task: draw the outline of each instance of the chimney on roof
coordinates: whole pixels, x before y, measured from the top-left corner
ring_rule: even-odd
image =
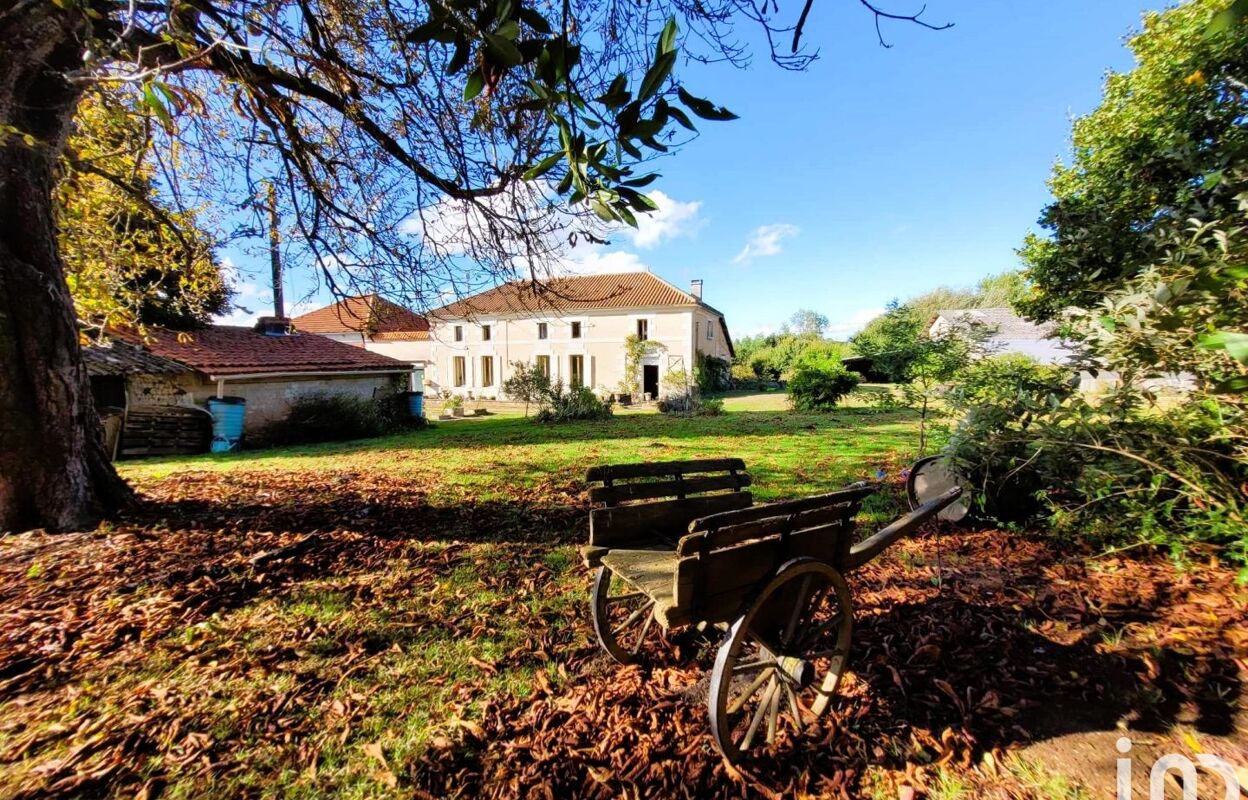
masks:
[[[690,292],[694,298],[700,301],[702,299],[703,281],[702,279],[695,279],[691,281],[691,287]]]
[[[267,200],[269,220],[270,251],[274,308],[274,319],[284,319],[283,273],[280,250],[280,240],[279,219],[275,186],[270,180],[267,185]]]
[[[294,334],[294,326],[289,318],[269,316],[261,316],[254,325],[255,332],[268,336],[284,336]]]

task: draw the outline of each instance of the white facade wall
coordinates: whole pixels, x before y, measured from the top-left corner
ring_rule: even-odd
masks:
[[[683,369],[692,376],[696,350],[726,357],[728,346],[717,317],[697,307],[657,307],[653,308],[594,310],[562,315],[536,316],[484,316],[471,320],[431,320],[432,368],[426,371],[426,392],[436,393],[444,391],[459,395],[499,399],[501,383],[511,375],[513,362],[535,363],[538,356],[549,357],[552,379],[569,383],[572,356],[580,356],[584,363],[584,383],[601,396],[619,392],[626,365],[626,338],[637,333],[637,320],[646,320],[651,350],[642,363],[657,367],[660,381],[672,369]],[[464,358],[465,373],[463,385],[455,385],[455,358]],[[483,358],[493,363],[493,381],[485,385]],[[581,338],[572,338],[572,322],[580,322]],[[547,324],[548,338],[539,339],[538,323]],[[462,327],[463,341],[455,341],[455,326]],[[482,326],[490,326],[491,336],[488,341],[483,338]],[[713,336],[706,338],[706,324],[713,320]],[[640,392],[642,372],[634,378]]]
[[[387,356],[406,363],[424,367],[427,373],[433,361],[433,342],[429,340],[372,340],[355,331],[344,333],[330,333],[316,334],[335,341],[358,347]]]

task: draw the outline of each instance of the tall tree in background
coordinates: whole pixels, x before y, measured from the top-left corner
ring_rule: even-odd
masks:
[[[1194,0],[1167,12],[1147,14],[1142,32],[1128,40],[1138,62],[1132,71],[1107,77],[1103,102],[1095,111],[1077,120],[1072,133],[1073,151],[1069,164],[1057,164],[1050,185],[1054,198],[1041,215],[1040,224],[1051,236],[1030,235],[1020,251],[1033,292],[1018,303],[1019,310],[1036,319],[1050,319],[1068,306],[1088,307],[1162,256],[1158,231],[1190,216],[1193,208],[1203,209],[1202,217],[1221,218],[1236,211],[1236,188],[1224,179],[1228,169],[1248,154],[1248,90],[1248,37],[1239,32],[1244,3],[1231,0]]]
[[[808,1],[794,22],[748,0],[660,0],[640,6],[568,0],[554,8],[510,0],[395,0],[362,4],[333,0],[182,0],[174,4],[123,0],[12,0],[0,10],[0,300],[0,529],[79,526],[121,501],[123,486],[105,457],[77,343],[77,330],[53,221],[56,171],[84,93],[90,85],[133,87],[160,123],[156,147],[202,162],[196,186],[170,179],[169,193],[188,209],[205,197],[251,201],[263,180],[275,181],[298,248],[335,293],[366,286],[423,306],[445,288],[459,294],[522,270],[537,278],[569,241],[598,235],[587,220],[630,223],[655,205],[639,191],[657,176],[640,168],[648,158],[682,144],[695,126],[692,119],[729,120],[733,114],[690,91],[673,78],[678,56],[743,63],[748,55],[735,39],[734,22],[761,25],[778,64],[801,69],[814,55],[801,49],[801,33],[813,5]],[[885,12],[859,0],[877,18]]]
[[[800,309],[791,316],[787,326],[795,335],[802,336],[822,337],[829,324],[828,317],[809,309]]]
[[[154,186],[156,167],[147,157],[148,120],[108,96],[96,93],[80,103],[75,130],[66,147],[55,200],[60,249],[77,318],[91,327],[160,325],[180,329],[192,328],[229,309],[230,291],[214,256],[215,242],[197,222],[195,213],[165,208]]]

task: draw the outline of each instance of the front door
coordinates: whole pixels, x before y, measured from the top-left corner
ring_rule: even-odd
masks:
[[[648,395],[651,399],[657,398],[659,386],[659,369],[658,365],[648,365],[643,365],[643,392]]]

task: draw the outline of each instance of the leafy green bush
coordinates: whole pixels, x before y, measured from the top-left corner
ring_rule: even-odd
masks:
[[[800,368],[794,373],[787,386],[790,403],[795,410],[810,412],[824,412],[833,410],[841,399],[855,389],[859,382],[859,376],[839,365],[833,366]]]
[[[699,391],[703,393],[711,393],[724,391],[731,387],[731,365],[727,360],[699,352],[695,359],[694,381]]]
[[[561,423],[581,420],[598,421],[609,419],[613,416],[611,404],[601,400],[589,388],[582,386],[565,388],[562,381],[555,381],[542,397],[542,407],[534,417],[534,421],[540,423]]]
[[[665,397],[659,400],[657,406],[660,413],[677,416],[720,416],[725,408],[722,399],[702,397],[696,393],[691,393],[686,395],[677,395]]]
[[[392,394],[380,399],[367,399],[353,396],[321,393],[312,393],[294,399],[286,418],[269,424],[249,439],[252,446],[264,447],[359,439],[391,434],[423,425],[424,419],[415,419],[410,416],[404,395]]]

